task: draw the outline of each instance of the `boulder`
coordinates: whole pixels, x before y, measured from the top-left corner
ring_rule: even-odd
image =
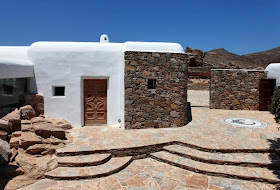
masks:
[[[3,131],[11,132],[12,128],[12,123],[8,121],[1,119],[0,120],[0,130],[5,130]]]
[[[39,154],[47,149],[48,145],[44,144],[34,144],[36,145],[29,146],[26,150],[25,152],[29,154]]]
[[[35,131],[36,135],[40,136],[44,138],[50,138],[48,137],[53,136],[60,139],[65,139],[65,130],[62,129],[54,126],[52,123],[39,122],[39,123],[32,124]]]
[[[27,149],[30,146],[36,144],[41,144],[42,142],[42,138],[38,137],[37,135],[32,132],[22,132],[20,139],[21,139],[21,144],[20,144],[23,149]]]
[[[33,106],[27,105],[20,108],[20,110],[22,119],[27,120],[29,120],[35,117],[36,117],[36,113],[32,107]]]
[[[6,131],[0,130],[0,139],[4,140],[5,141],[9,140],[7,139],[8,135],[8,132]]]
[[[11,137],[10,141],[9,142],[11,148],[13,148],[18,149],[20,145],[20,137]]]
[[[24,132],[29,132],[34,131],[33,127],[30,120],[22,120],[21,123],[21,131]]]
[[[66,120],[62,119],[49,118],[45,119],[50,122],[56,127],[66,130],[72,129],[71,123],[70,125]]]
[[[11,153],[12,153],[9,145],[8,142],[4,141],[0,139],[0,165],[4,165],[8,163],[9,161],[9,157],[10,159]]]
[[[21,135],[21,131],[17,131],[12,133],[12,137],[20,137]]]
[[[52,123],[52,121],[50,121],[50,120],[43,117],[33,117],[35,118],[31,119],[31,123],[33,124],[42,123]]]
[[[42,115],[44,115],[44,103],[40,103],[36,104],[35,108],[34,108],[36,112],[36,114],[37,116]]]
[[[16,158],[16,162],[28,175],[31,179],[37,179],[43,177],[46,172],[52,170],[57,167],[57,162],[54,156],[50,155],[40,156],[36,156],[28,154],[24,152],[20,152],[20,153]]]
[[[61,143],[62,141],[62,140],[57,138],[53,136],[52,136],[48,139],[50,139],[50,143],[54,145],[57,145]]]
[[[14,110],[14,111],[8,114],[1,119],[8,121],[12,123],[12,131],[20,131],[21,129],[21,115],[19,110],[17,109]]]
[[[35,111],[36,112],[36,116],[43,115],[44,113],[44,99],[42,95],[36,94],[26,94],[28,95],[24,95],[25,100],[25,104],[31,105]]]

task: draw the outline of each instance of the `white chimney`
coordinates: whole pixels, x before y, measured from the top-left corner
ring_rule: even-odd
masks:
[[[109,39],[107,35],[105,34],[104,34],[100,36],[100,43],[109,43]]]

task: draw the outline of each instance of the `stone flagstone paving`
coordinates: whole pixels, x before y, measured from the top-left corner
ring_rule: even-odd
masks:
[[[240,151],[249,155],[242,156],[245,158],[257,157],[255,159],[243,160],[246,162],[257,162],[259,159],[261,164],[271,164],[269,158],[271,157],[269,150],[279,148],[278,140],[280,136],[279,125],[275,123],[272,115],[267,112],[251,111],[213,110],[208,108],[192,107],[192,113],[193,121],[186,126],[179,128],[127,130],[122,130],[117,128],[103,127],[91,127],[75,128],[70,132],[73,136],[73,143],[69,144],[64,148],[57,151],[58,156],[70,156],[66,154],[82,154],[80,153],[92,154],[96,152],[101,153],[106,153],[126,149],[140,148],[136,151],[146,148],[144,146],[158,145],[162,143],[179,142],[192,146],[195,150],[189,152],[199,157],[206,158],[210,153],[206,154],[206,152],[221,152],[220,156],[215,155],[207,158],[216,160],[223,159],[222,154],[226,153],[230,153],[228,159],[232,162],[241,158],[235,156],[234,151]],[[146,158],[142,159],[135,157],[131,164],[124,169],[108,176],[95,179],[77,180],[66,181],[62,180],[43,179],[34,184],[27,187],[24,189],[275,189],[276,185],[249,180],[244,180],[200,174],[195,171],[190,171],[157,161],[149,157],[149,152]],[[266,128],[255,129],[227,126],[219,120],[227,117],[239,117],[259,120],[268,124]],[[271,174],[266,177],[272,177],[277,179],[277,175]],[[244,174],[253,176],[258,174],[245,173]],[[199,155],[199,149],[205,152]],[[258,152],[255,154],[250,154],[250,152]],[[201,160],[209,163],[209,160]]]
[[[118,189],[129,190],[169,190],[173,189],[180,190],[205,189],[214,190],[231,190],[229,189],[238,190],[246,190],[250,189],[259,190],[268,190],[275,189],[274,185],[256,182],[238,180],[202,175],[162,163],[152,159],[148,158],[134,161],[125,169],[117,173],[110,176],[96,179],[86,180],[78,180],[70,181],[43,179],[30,186],[22,189],[27,190],[37,190],[44,189],[53,190],[57,189],[64,190],[74,190],[102,189],[120,190]]]

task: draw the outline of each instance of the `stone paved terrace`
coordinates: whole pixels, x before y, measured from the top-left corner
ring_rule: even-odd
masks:
[[[275,152],[279,145],[280,131],[271,114],[267,112],[251,111],[213,110],[203,107],[192,107],[192,113],[193,121],[186,126],[179,128],[124,130],[118,128],[100,127],[85,127],[72,129],[73,143],[57,151],[57,157],[68,157],[69,164],[61,165],[56,169],[47,173],[45,179],[40,180],[24,189],[135,189],[139,188],[160,189],[273,189],[280,184],[278,169],[279,165],[279,160]],[[231,127],[219,122],[224,117],[238,117],[254,119],[267,123],[269,127],[258,129]],[[74,160],[83,155],[80,160],[85,160],[86,164],[81,163],[77,166]]]
[[[184,127],[178,128],[148,129],[130,130],[122,130],[118,128],[100,127],[86,127],[73,129],[71,133],[74,137],[73,143],[62,149],[60,149],[58,153],[63,152],[83,151],[94,152],[113,149],[120,149],[138,147],[151,145],[171,142],[174,141],[186,143],[208,149],[249,149],[257,149],[261,150],[270,148],[271,144],[267,139],[274,139],[280,137],[279,125],[276,124],[272,116],[269,112],[249,111],[214,110],[207,108],[200,108],[192,107],[192,113],[193,121]],[[260,129],[253,129],[227,126],[219,121],[221,119],[226,117],[238,117],[256,119],[264,122],[268,124],[268,127]]]

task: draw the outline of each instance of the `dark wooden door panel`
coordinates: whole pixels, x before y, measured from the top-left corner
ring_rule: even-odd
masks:
[[[107,80],[105,79],[85,79],[84,82],[84,117],[85,125],[106,124],[107,124]]]
[[[274,87],[275,89],[276,80],[274,79],[260,79],[259,88],[259,110],[262,111],[266,111],[268,110],[268,106],[271,102],[271,96],[273,95]]]

